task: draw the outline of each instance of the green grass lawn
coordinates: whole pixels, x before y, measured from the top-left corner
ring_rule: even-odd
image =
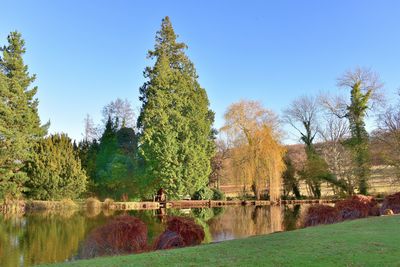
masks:
[[[179,249],[160,251],[135,255],[112,257],[104,257],[61,264],[57,264],[52,266],[179,266],[382,266],[400,266],[400,216],[385,216],[349,221],[332,225],[327,225],[273,234],[198,246]]]

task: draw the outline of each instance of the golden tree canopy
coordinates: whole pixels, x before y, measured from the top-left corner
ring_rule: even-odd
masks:
[[[232,166],[235,170],[235,175],[238,181],[242,183],[244,188],[251,186],[258,200],[261,192],[269,183],[269,192],[271,200],[276,200],[280,198],[281,184],[281,175],[285,167],[283,156],[285,152],[285,148],[280,143],[281,134],[277,116],[270,110],[263,108],[260,102],[243,100],[230,106],[225,114],[225,124],[220,130],[226,133],[231,147]]]

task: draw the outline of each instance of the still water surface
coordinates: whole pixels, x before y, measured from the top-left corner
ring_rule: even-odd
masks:
[[[50,263],[68,261],[78,259],[79,251],[89,233],[94,229],[103,225],[117,215],[126,214],[137,217],[147,224],[149,244],[165,230],[166,218],[165,214],[179,216],[187,216],[194,217],[197,223],[204,227],[205,235],[204,243],[215,242],[246,237],[296,229],[299,224],[300,215],[305,209],[304,205],[291,205],[289,206],[264,206],[260,207],[246,206],[219,208],[187,209],[179,209],[136,211],[123,212],[97,211],[92,212],[78,211],[73,211],[61,213],[47,212],[27,214],[21,217],[0,215],[0,266],[8,267],[21,266],[30,266],[42,263]]]

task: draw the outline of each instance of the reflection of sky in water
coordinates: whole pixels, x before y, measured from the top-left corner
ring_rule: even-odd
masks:
[[[92,230],[105,224],[115,216],[124,213],[111,211],[86,213],[82,211],[62,213],[47,212],[29,214],[23,217],[4,217],[0,214],[0,266],[8,267],[15,266],[30,266],[41,263],[63,262],[69,260],[78,258],[80,247]],[[262,207],[248,206],[232,207],[209,209],[170,209],[162,211],[153,210],[143,211],[130,211],[126,214],[140,218],[148,226],[148,238],[150,243],[165,230],[166,214],[174,216],[191,216],[196,218],[196,222],[202,226],[206,235],[205,242],[217,242],[252,236],[293,229],[296,227],[300,212],[299,208],[279,206],[266,206]]]

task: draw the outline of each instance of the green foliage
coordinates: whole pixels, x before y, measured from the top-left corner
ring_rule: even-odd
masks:
[[[193,194],[192,199],[197,200],[209,200],[213,198],[214,192],[214,191],[209,188],[207,186],[197,191]]]
[[[87,162],[87,169],[93,182],[92,187],[92,192],[101,197],[112,197],[119,200],[123,194],[128,194],[137,193],[138,190],[135,185],[136,155],[136,136],[132,128],[122,128],[118,129],[118,118],[113,122],[110,117],[106,124],[105,130],[100,140],[100,144],[93,142],[86,154],[82,150],[82,160]]]
[[[30,178],[26,184],[29,189],[26,195],[33,199],[48,200],[54,200],[66,198],[77,198],[86,190],[87,180],[86,173],[82,170],[80,161],[74,149],[70,139],[64,134],[56,134],[43,139],[35,145],[35,152],[27,164],[26,170]]]
[[[80,214],[70,210],[58,214],[42,213],[27,214],[23,217],[13,217],[9,218],[0,216],[0,246],[2,249],[0,255],[0,266],[21,266],[21,258],[24,258],[24,266],[35,266],[39,264],[54,262],[63,262],[70,258],[77,253],[79,246],[86,236],[91,227],[97,225],[90,226],[85,217]]]
[[[177,38],[170,21],[168,17],[162,20],[161,30],[156,34],[156,42],[154,50],[148,53],[149,58],[155,59],[155,66],[145,68],[145,76],[148,80],[140,89],[142,105],[141,112],[137,122],[140,133],[139,144],[139,153],[142,158],[145,170],[145,176],[141,181],[149,190],[154,192],[160,188],[164,188],[170,198],[180,198],[187,194],[191,195],[206,185],[211,171],[210,160],[214,153],[213,132],[211,127],[214,119],[214,113],[208,108],[209,104],[206,92],[198,83],[195,68],[184,52],[187,46],[183,43],[175,42]]]
[[[210,219],[214,217],[214,212],[212,208],[196,208],[192,209],[193,216],[197,219],[199,219],[204,222],[206,222],[210,220]]]
[[[287,153],[284,158],[285,166],[286,166],[285,170],[282,175],[283,177],[283,182],[284,196],[286,197],[288,196],[291,191],[297,199],[301,199],[301,196],[299,188],[299,182],[296,178],[295,175],[296,171],[294,166],[290,158]]]
[[[90,141],[85,139],[80,142],[77,149],[79,157],[81,161],[81,165],[82,167],[86,172],[86,174],[89,179],[89,188],[90,190],[93,186],[93,180],[89,178],[95,177],[96,169],[96,163],[97,155],[99,148],[99,144],[96,140]]]
[[[216,188],[211,188],[212,192],[213,190],[212,200],[226,200],[226,197],[224,193],[220,190]]]
[[[301,214],[301,207],[298,203],[297,205],[293,205],[293,207],[291,207],[287,205],[284,206],[283,217],[284,215],[283,223],[285,231],[289,231],[294,230],[298,228],[298,226],[297,224]]]
[[[317,154],[313,150],[313,152],[308,153],[307,161],[303,169],[299,173],[300,177],[306,182],[311,192],[314,197],[319,199],[321,196],[321,182],[325,180],[326,182],[327,178],[331,176],[328,166],[324,159]]]
[[[28,66],[24,64],[23,57],[25,50],[25,44],[19,32],[11,32],[8,38],[8,45],[0,48],[2,55],[0,58],[0,198],[10,197],[14,198],[19,197],[26,189],[24,185],[28,178],[23,168],[27,160],[31,158],[33,154],[33,147],[38,140],[45,135],[48,125],[41,127],[37,109],[38,101],[35,97],[37,91],[37,87],[30,87],[35,80],[35,75],[30,75],[28,71]]]
[[[367,194],[368,186],[367,180],[370,172],[369,144],[369,137],[365,127],[365,119],[366,113],[369,107],[368,102],[371,96],[372,91],[368,90],[367,92],[363,93],[361,89],[361,81],[358,81],[353,84],[351,91],[351,104],[347,108],[348,111],[347,116],[350,124],[351,138],[345,143],[351,148],[356,165],[356,169],[355,172],[358,179],[359,191],[362,194]]]

